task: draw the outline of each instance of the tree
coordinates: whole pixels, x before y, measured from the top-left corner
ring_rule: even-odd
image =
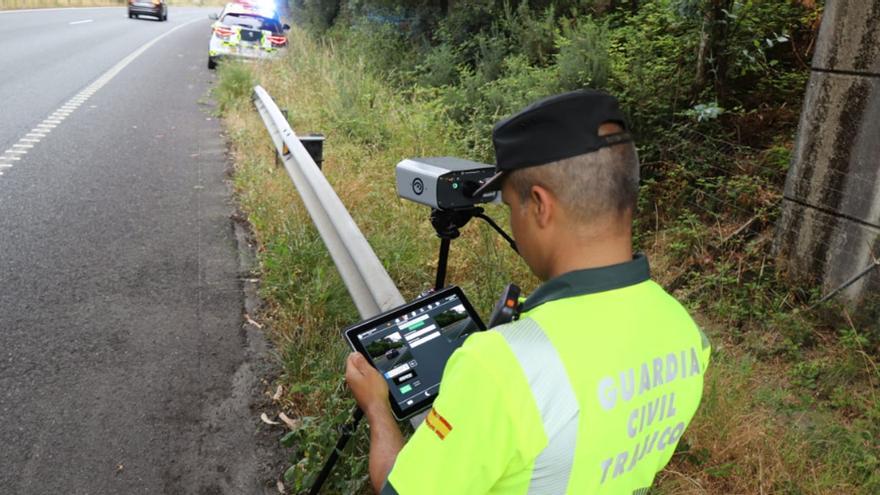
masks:
[[[694,95],[698,94],[708,85],[710,72],[714,72],[716,87],[719,93],[723,91],[726,66],[725,44],[728,31],[728,19],[734,0],[706,0],[703,6],[703,16],[697,57],[693,91]],[[710,67],[710,59],[715,62]]]

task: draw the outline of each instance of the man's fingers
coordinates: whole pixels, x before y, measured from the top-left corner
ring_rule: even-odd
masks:
[[[346,379],[349,381],[359,379],[365,377],[370,370],[371,366],[361,354],[357,352],[354,352],[348,355],[346,366]]]
[[[350,382],[352,379],[356,379],[362,374],[358,368],[355,362],[357,353],[351,353],[346,360],[346,368],[345,373],[346,381]]]
[[[368,371],[371,366],[366,360],[363,355],[357,352],[353,352],[349,357],[350,362],[356,367],[358,371],[364,374]]]

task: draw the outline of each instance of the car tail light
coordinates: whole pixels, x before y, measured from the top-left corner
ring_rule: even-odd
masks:
[[[214,34],[219,38],[223,39],[227,39],[233,35],[234,31],[230,28],[223,26],[216,26],[214,29]]]
[[[284,36],[279,36],[270,35],[268,38],[272,45],[277,47],[286,46],[287,44],[287,38]]]

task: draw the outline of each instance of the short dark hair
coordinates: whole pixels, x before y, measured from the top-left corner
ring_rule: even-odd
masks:
[[[519,169],[510,172],[506,178],[522,201],[528,201],[532,185],[539,185],[552,191],[566,210],[576,219],[586,223],[592,218],[610,215],[617,216],[635,211],[638,197],[639,173],[639,165],[638,154],[632,142],[620,144],[542,165]]]

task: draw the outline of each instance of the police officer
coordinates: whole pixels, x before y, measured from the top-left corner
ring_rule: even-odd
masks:
[[[598,91],[582,90],[543,99],[496,125],[493,131],[497,173],[482,190],[501,189],[503,202],[509,207],[511,229],[522,257],[543,284],[523,302],[518,321],[473,335],[452,355],[445,369],[438,398],[428,416],[406,445],[392,416],[385,381],[357,352],[347,359],[346,380],[370,424],[369,474],[375,491],[384,494],[643,494],[669,459],[698,406],[710,350],[709,343],[681,305],[650,279],[647,258],[632,253],[631,225],[638,193],[638,158],[615,98]]]

